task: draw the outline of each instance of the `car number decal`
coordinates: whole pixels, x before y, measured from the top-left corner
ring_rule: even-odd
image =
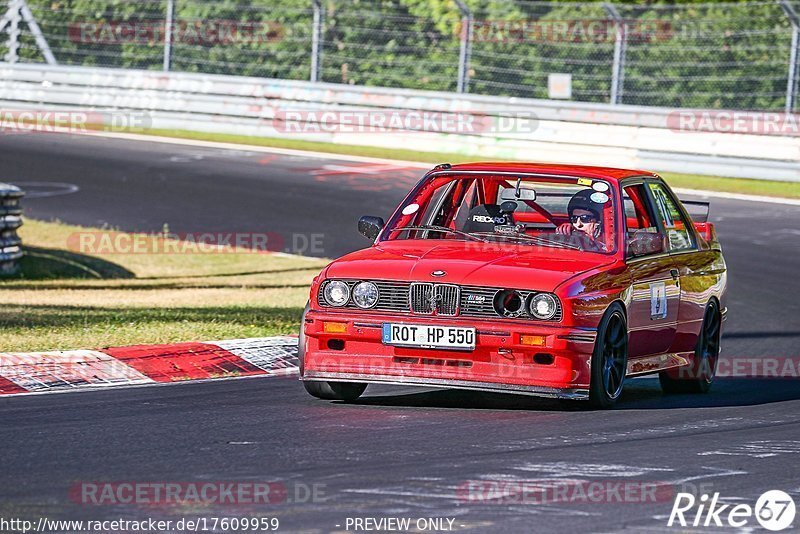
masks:
[[[664,282],[650,283],[651,314],[651,319],[662,319],[667,317],[667,307],[666,286]]]

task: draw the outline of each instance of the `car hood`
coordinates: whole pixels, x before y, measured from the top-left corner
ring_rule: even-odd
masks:
[[[614,258],[608,255],[542,247],[498,245],[459,241],[455,241],[444,244],[433,240],[395,240],[381,243],[370,248],[351,253],[333,262],[327,269],[326,278],[398,280],[407,281],[430,281],[463,285],[513,288],[552,291],[564,281],[576,275],[614,262]],[[444,276],[433,276],[433,271],[446,271]]]

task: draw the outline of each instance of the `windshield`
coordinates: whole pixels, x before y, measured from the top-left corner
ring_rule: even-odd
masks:
[[[594,253],[611,253],[615,252],[613,194],[609,183],[602,180],[583,178],[557,178],[508,175],[478,174],[435,176],[419,185],[393,218],[382,235],[381,240],[423,239],[450,240],[546,247],[554,249],[575,250]]]

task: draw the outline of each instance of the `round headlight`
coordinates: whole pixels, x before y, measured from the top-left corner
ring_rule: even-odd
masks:
[[[353,290],[353,299],[357,306],[364,309],[373,307],[377,304],[379,296],[378,288],[374,283],[366,281],[357,284]]]
[[[343,306],[348,302],[350,295],[350,289],[344,282],[335,280],[325,284],[323,295],[327,303],[333,306]]]
[[[529,299],[528,306],[528,310],[533,317],[543,320],[548,320],[555,316],[557,309],[557,302],[554,296],[546,293],[539,293],[534,295]]]
[[[517,317],[522,314],[524,314],[524,303],[520,294],[515,290],[507,289],[496,292],[493,302],[494,310],[500,315],[506,317]]]

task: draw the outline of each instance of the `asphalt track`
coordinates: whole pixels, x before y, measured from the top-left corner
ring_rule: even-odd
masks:
[[[262,515],[279,517],[284,531],[343,531],[348,517],[455,517],[454,530],[471,532],[664,531],[675,491],[718,493],[725,502],[754,504],[760,493],[773,488],[788,491],[800,505],[800,383],[796,380],[720,378],[709,396],[663,396],[654,379],[630,380],[618,409],[591,413],[546,400],[409,388],[370,387],[360,402],[350,405],[312,400],[295,380],[270,378],[0,399],[0,517],[92,519]],[[421,172],[405,169],[385,170],[333,160],[52,134],[0,136],[3,180],[19,184],[33,193],[25,202],[27,216],[95,226],[106,224],[126,230],[158,231],[167,223],[174,232],[278,232],[290,244],[292,234],[321,235],[322,248],[304,252],[331,257],[367,244],[354,228],[361,213],[387,216]],[[723,340],[723,358],[800,356],[799,207],[718,199],[711,206],[730,269],[729,316]],[[78,505],[69,498],[74,481],[243,481],[281,481],[289,490],[289,502],[257,507],[188,508]],[[560,478],[588,481],[664,483],[673,491],[667,497],[645,502],[576,502],[520,503],[475,501],[460,492],[468,481],[540,481]],[[311,503],[293,495],[314,484],[322,494]]]

